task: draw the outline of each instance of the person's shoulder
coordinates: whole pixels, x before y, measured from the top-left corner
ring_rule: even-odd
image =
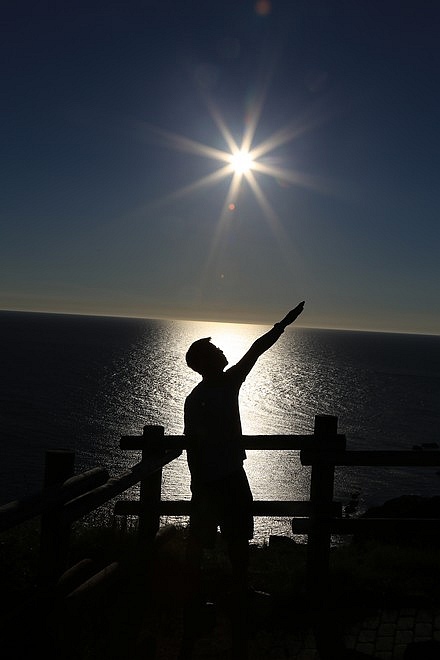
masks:
[[[205,385],[203,380],[196,385],[194,387],[188,395],[187,394],[186,400],[194,398],[198,396],[205,389]]]
[[[226,383],[232,384],[237,383],[241,383],[244,379],[243,375],[243,371],[239,363],[231,366],[223,373],[224,381]]]
[[[199,388],[200,384],[199,382],[187,395],[185,400],[189,400],[190,399],[195,395]]]

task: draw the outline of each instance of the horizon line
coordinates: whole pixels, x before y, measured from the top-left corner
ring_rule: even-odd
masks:
[[[139,320],[180,321],[186,322],[243,325],[272,326],[271,322],[240,321],[222,320],[211,318],[200,318],[178,317],[169,315],[157,316],[143,316],[112,313],[59,311],[47,310],[34,310],[13,308],[11,309],[1,308],[0,312],[12,312],[28,314],[43,314],[63,316],[77,316],[107,318],[115,318]],[[321,325],[295,324],[293,327],[304,329],[317,330],[324,330],[352,332],[360,332],[430,336],[436,337],[440,336],[440,332],[416,331],[354,327],[344,327]]]

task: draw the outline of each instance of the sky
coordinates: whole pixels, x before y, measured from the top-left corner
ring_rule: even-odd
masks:
[[[440,5],[436,2],[393,0],[212,0],[37,1],[3,0],[1,14],[1,82],[0,309],[272,324],[303,299],[307,304],[299,322],[303,326],[440,334],[440,183],[440,85]],[[244,152],[248,171],[235,171],[235,152]]]

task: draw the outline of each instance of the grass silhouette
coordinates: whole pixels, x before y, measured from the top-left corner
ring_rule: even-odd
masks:
[[[69,660],[105,659],[163,657],[155,654],[159,643],[165,656],[175,657],[178,640],[181,634],[182,613],[191,585],[185,570],[184,555],[187,531],[185,527],[170,529],[156,548],[145,549],[139,545],[134,528],[124,533],[113,527],[89,528],[78,524],[73,529],[69,564],[74,565],[87,556],[95,572],[115,561],[121,567],[115,580],[83,599],[70,599],[42,592],[38,585],[38,521],[34,520],[2,535],[0,547],[0,577],[2,584],[2,597],[8,613],[4,621],[3,637],[13,645],[13,658],[27,657],[30,650],[34,653],[39,644],[43,646],[46,659]],[[440,592],[440,568],[437,549],[415,539],[404,544],[391,544],[369,540],[362,543],[349,543],[335,547],[331,550],[329,595],[334,620],[342,625],[376,608],[393,604],[437,604]],[[306,546],[287,539],[273,538],[263,546],[251,545],[250,562],[250,580],[254,588],[272,595],[253,604],[247,621],[250,636],[259,645],[272,644],[295,631],[306,631],[314,620],[308,604],[305,581]],[[203,569],[204,581],[204,600],[212,603],[216,613],[215,624],[208,607],[201,614],[199,631],[202,644],[204,636],[215,635],[220,651],[226,653],[230,635],[227,613],[232,585],[226,550],[219,535],[216,549],[205,553]],[[26,621],[31,634],[32,648],[20,644],[20,634]]]

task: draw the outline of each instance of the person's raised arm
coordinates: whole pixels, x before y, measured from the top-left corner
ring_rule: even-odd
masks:
[[[283,318],[280,322],[276,323],[274,327],[280,326],[283,332],[285,328],[296,320],[296,319],[302,312],[304,308],[305,301],[303,301],[300,303]]]
[[[298,316],[302,313],[305,302],[302,301],[284,317],[281,321],[276,323],[269,331],[257,339],[246,353],[236,365],[230,369],[238,369],[243,375],[244,379],[255,364],[258,358],[266,351],[275,344],[287,326],[294,322]]]

